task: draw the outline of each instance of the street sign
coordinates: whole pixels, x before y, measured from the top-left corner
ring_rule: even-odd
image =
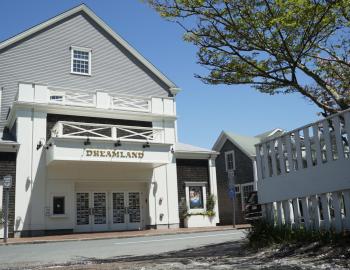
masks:
[[[228,193],[230,199],[233,200],[236,196],[235,188],[229,188]]]
[[[8,176],[4,176],[3,179],[3,188],[8,189],[10,189],[12,186],[12,176],[10,175],[6,175]]]

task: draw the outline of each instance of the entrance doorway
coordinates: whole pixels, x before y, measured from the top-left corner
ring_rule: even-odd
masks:
[[[108,230],[107,215],[107,192],[76,192],[76,223],[78,231],[103,231]]]
[[[141,228],[141,210],[140,203],[141,201],[140,196],[141,196],[140,192],[112,192],[112,219],[111,230],[135,230]]]
[[[76,192],[76,231],[81,232],[117,230],[136,230],[141,229],[141,192],[119,191],[110,193],[106,192]]]

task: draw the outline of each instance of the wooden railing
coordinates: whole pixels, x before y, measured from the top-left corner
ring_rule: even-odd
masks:
[[[163,143],[163,134],[164,130],[160,128],[141,127],[135,126],[111,125],[106,124],[84,123],[76,122],[58,121],[55,125],[51,131],[51,136],[61,138],[68,138],[85,139],[89,138],[97,140],[107,140],[116,141],[118,140],[125,141],[156,142]]]
[[[103,98],[101,103],[105,103],[102,107],[114,110],[125,110],[132,111],[151,112],[151,99],[146,97],[136,97],[121,95],[113,95],[107,94],[103,92],[89,92],[78,90],[66,89],[54,88],[50,88],[49,93],[49,103],[53,103],[66,105],[94,107],[98,107],[100,101],[99,98],[100,93]]]
[[[72,105],[85,106],[92,107],[96,106],[96,94],[92,92],[79,91],[75,90],[63,90],[51,88],[49,92],[49,102],[52,103],[56,103],[66,105]]]
[[[326,163],[332,162],[338,160],[349,159],[350,155],[349,151],[350,133],[350,109],[321,120],[286,133],[279,137],[268,140],[256,145],[256,152],[258,172],[258,176],[260,180],[290,173],[296,171],[304,170],[316,166],[322,166]]]
[[[111,109],[128,110],[137,111],[150,112],[151,110],[151,99],[145,98],[138,98],[123,96],[118,96],[112,95],[111,98]]]

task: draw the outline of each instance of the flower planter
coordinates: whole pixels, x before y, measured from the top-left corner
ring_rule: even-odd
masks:
[[[216,226],[216,224],[214,221],[214,217],[210,217],[206,215],[189,215],[191,216],[187,216],[184,221],[184,225],[186,228],[197,227],[209,227]]]

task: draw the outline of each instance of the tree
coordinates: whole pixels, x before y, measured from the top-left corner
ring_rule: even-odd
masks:
[[[159,12],[162,17],[178,23],[185,31],[184,40],[192,43],[198,47],[197,57],[199,63],[208,69],[208,73],[203,75],[195,75],[204,82],[210,84],[249,84],[258,90],[269,94],[298,92],[324,110],[325,114],[333,113],[350,107],[350,66],[349,55],[350,49],[349,20],[350,0],[218,0],[146,0],[149,4]]]

